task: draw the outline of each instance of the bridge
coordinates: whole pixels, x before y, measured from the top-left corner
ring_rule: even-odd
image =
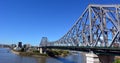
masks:
[[[96,5],[90,4],[85,10],[85,12],[84,10],[81,16],[80,16],[76,22],[66,34],[58,40],[57,41],[49,42],[47,38],[48,37],[43,37],[40,44],[40,47],[45,48],[63,49],[73,50],[80,51],[88,52],[91,51],[97,55],[98,55],[99,59],[100,59],[101,63],[112,63],[111,57],[113,60],[113,56],[118,55],[120,55],[120,5]],[[101,59],[104,58],[106,59]]]

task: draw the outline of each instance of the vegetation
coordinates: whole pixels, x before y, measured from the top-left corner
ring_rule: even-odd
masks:
[[[63,50],[47,50],[47,52],[46,52],[48,56],[56,57],[59,56],[67,56],[69,53],[69,51]]]
[[[15,52],[19,53],[19,55],[24,56],[34,56],[35,58],[35,56],[39,57],[40,56],[47,56],[47,54],[40,54],[40,52],[39,51],[34,49],[30,49],[29,51],[26,51],[25,48],[21,48],[21,50],[12,50]]]
[[[20,52],[20,55],[25,56],[32,56],[34,54],[31,52]]]
[[[39,54],[41,53],[37,50],[34,50],[29,52],[25,52],[22,50],[18,52],[20,53],[19,54],[22,56],[36,56],[34,55],[41,56],[48,56],[55,57],[62,56],[63,57],[68,55],[69,53],[69,51],[63,50],[48,50],[47,49],[46,54]]]
[[[120,63],[120,59],[116,59],[113,63]]]
[[[20,52],[20,55],[23,56],[36,56],[34,55],[41,56],[47,56],[47,54],[43,54],[31,52]]]
[[[36,57],[41,56],[48,56],[55,57],[62,56],[63,57],[68,55],[69,53],[69,51],[65,50],[61,50],[53,49],[49,49],[45,50],[45,53],[44,51],[45,54],[40,54],[40,51],[35,49],[29,49],[29,51],[27,51],[23,48],[20,50],[13,50],[20,53],[19,54],[19,55],[24,56],[38,56]]]

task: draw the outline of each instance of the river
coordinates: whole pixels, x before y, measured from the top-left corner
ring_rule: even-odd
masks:
[[[85,63],[84,57],[85,56],[79,53],[76,53],[69,55],[65,57],[54,58],[50,57],[43,57],[37,58],[29,57],[25,57],[13,54],[10,50],[11,49],[4,48],[0,48],[0,63]]]

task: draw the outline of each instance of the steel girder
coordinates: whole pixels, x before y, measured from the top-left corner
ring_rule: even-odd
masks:
[[[73,26],[63,37],[56,41],[52,42],[53,46],[90,46],[95,47],[93,46],[106,47],[120,47],[120,5],[89,5]]]

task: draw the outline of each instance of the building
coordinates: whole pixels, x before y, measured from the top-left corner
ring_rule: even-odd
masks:
[[[14,48],[18,46],[16,44],[12,44],[11,47]]]
[[[31,47],[30,44],[24,44],[23,47],[26,48],[30,48]]]
[[[22,42],[18,42],[18,47],[22,48]]]

